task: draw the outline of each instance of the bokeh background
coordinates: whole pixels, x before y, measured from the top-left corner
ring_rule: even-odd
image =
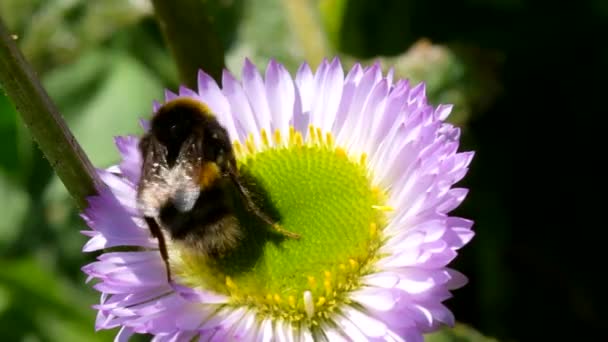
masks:
[[[386,69],[393,65],[397,76],[425,82],[432,103],[455,103],[455,112],[450,120],[463,128],[463,149],[478,151],[464,185],[472,190],[457,214],[474,219],[476,236],[453,265],[470,277],[470,283],[447,302],[460,324],[454,329],[430,336],[429,341],[467,341],[602,340],[593,336],[606,321],[596,297],[604,289],[597,277],[588,277],[571,256],[585,254],[585,245],[568,245],[570,234],[561,234],[562,228],[581,229],[568,214],[575,209],[562,204],[545,210],[550,197],[574,198],[569,188],[538,167],[558,156],[558,143],[546,142],[540,147],[535,145],[536,129],[547,132],[564,108],[553,110],[549,105],[571,95],[563,75],[582,72],[583,65],[572,66],[565,61],[585,53],[587,67],[606,56],[605,48],[599,55],[577,49],[583,36],[576,33],[582,26],[593,25],[595,32],[607,32],[608,2],[599,0],[568,7],[528,0],[465,0],[461,1],[413,0],[205,0],[215,32],[225,48],[227,67],[239,75],[245,56],[262,68],[272,56],[285,64],[292,73],[304,59],[316,66],[323,57],[342,56],[345,70],[355,62],[380,62]],[[179,84],[178,73],[155,19],[152,4],[146,0],[0,0],[0,14],[96,167],[106,167],[118,161],[112,138],[117,135],[141,134],[137,119],[150,116],[152,100],[161,99],[164,88],[176,89]],[[80,268],[96,256],[80,253],[85,239],[79,232],[85,228],[64,188],[29,135],[9,99],[0,90],[0,341],[112,341],[115,332],[94,332],[94,305],[99,295],[86,284]],[[555,141],[564,136],[556,133]]]

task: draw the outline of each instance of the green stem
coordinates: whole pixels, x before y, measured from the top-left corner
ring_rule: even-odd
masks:
[[[306,0],[281,0],[290,24],[299,43],[302,45],[306,60],[313,67],[319,65],[323,58],[329,58],[330,49],[321,25],[318,21],[318,16],[311,6],[310,1]]]
[[[26,126],[55,171],[62,181],[80,209],[87,207],[86,197],[96,193],[96,186],[102,184],[97,176],[91,163],[70,131],[62,117],[44,89],[34,72],[21,53],[0,18],[0,83],[20,114]]]
[[[157,18],[166,40],[175,58],[182,81],[189,87],[193,88],[197,87],[197,73],[200,68],[212,76],[216,81],[220,82],[222,71],[224,67],[224,53],[221,42],[215,33],[212,23],[213,19],[209,13],[203,0],[152,0]]]

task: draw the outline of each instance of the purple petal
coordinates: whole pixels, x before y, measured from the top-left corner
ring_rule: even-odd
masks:
[[[398,297],[392,292],[386,289],[380,288],[371,288],[367,287],[356,291],[351,294],[352,298],[358,303],[365,307],[380,311],[388,311],[392,309],[395,305],[398,299]]]
[[[437,209],[440,212],[445,213],[449,213],[460,205],[464,200],[468,193],[468,189],[460,188],[454,188],[449,191],[448,196],[445,196],[445,201],[438,204]]]
[[[366,336],[373,337],[381,337],[385,335],[387,331],[386,325],[380,321],[372,317],[362,313],[358,310],[350,308],[347,308],[344,312],[346,317],[352,322],[357,324],[357,325]]]
[[[295,82],[299,92],[301,101],[302,111],[305,113],[310,111],[312,107],[314,92],[314,77],[310,68],[308,64],[304,63],[299,68],[296,75]]]
[[[102,170],[98,170],[98,174],[100,178],[110,189],[114,197],[128,214],[132,216],[139,216],[139,212],[136,207],[136,192],[133,183],[112,173]]]
[[[315,76],[315,89],[314,98],[311,110],[311,124],[315,127],[321,128],[324,131],[328,131],[332,128],[335,118],[337,110],[340,104],[343,87],[344,75],[342,67],[338,59],[334,59],[331,64],[323,63]]]
[[[150,122],[148,120],[144,119],[140,119],[139,122],[141,128],[146,132],[150,130]]]
[[[222,304],[228,302],[228,297],[220,294],[214,293],[209,291],[197,290],[182,286],[174,285],[173,289],[181,295],[185,299],[188,301],[195,302],[210,304]]]
[[[83,250],[90,251],[94,248],[107,248],[120,245],[127,246],[133,246],[152,247],[156,245],[151,242],[149,232],[145,229],[138,226],[112,194],[106,189],[101,189],[99,196],[92,197],[88,199],[89,205],[82,216],[90,227],[101,234],[92,237],[91,241],[96,241],[87,243]]]
[[[426,87],[425,83],[419,83],[419,84],[412,88],[412,89],[409,94],[408,99],[408,104],[413,105],[411,104],[424,105],[426,104]]]
[[[345,121],[344,125],[338,134],[336,141],[340,144],[345,144],[350,139],[355,137],[351,135],[363,119],[363,114],[361,110],[364,106],[365,102],[374,86],[380,81],[380,75],[378,67],[374,66],[366,71],[363,76],[363,77],[355,90],[352,101],[347,114],[348,120]]]
[[[346,342],[350,341],[346,338],[346,337],[342,335],[341,331],[338,330],[323,324],[321,329],[324,333],[327,341]]]
[[[242,73],[243,82],[243,88],[248,98],[259,128],[264,129],[269,133],[271,133],[270,125],[271,119],[270,111],[263,80],[255,66],[246,58]]]
[[[347,335],[352,341],[365,341],[366,337],[360,329],[348,319],[342,316],[338,316],[336,320],[335,320],[338,325],[341,329],[343,333]]]
[[[388,94],[388,84],[386,80],[382,80],[374,86],[363,107],[360,109],[361,113],[361,119],[355,128],[353,133],[355,137],[351,143],[351,148],[355,151],[363,151],[366,153],[370,153],[374,152],[374,149],[368,141],[370,133],[375,127],[379,125],[379,121],[378,117],[382,116],[384,112],[386,97]]]
[[[198,76],[198,93],[199,97],[217,116],[219,121],[227,130],[230,136],[231,140],[235,140],[239,138],[235,121],[228,101],[225,97],[215,81],[212,77],[202,71],[199,71]]]
[[[364,73],[360,63],[356,63],[351,69],[345,78],[345,82],[343,83],[348,84],[353,83],[355,86],[358,85]]]
[[[362,278],[364,284],[372,286],[372,287],[391,288],[395,287],[399,281],[399,277],[397,274],[389,272],[380,272],[378,273],[373,273],[369,275]]]
[[[139,138],[132,136],[127,136],[123,137],[115,137],[115,143],[121,155],[122,160],[119,166],[121,173],[134,185],[138,183],[140,176],[142,160],[138,146]]]
[[[398,82],[391,91],[388,97],[384,115],[379,116],[378,124],[374,128],[372,134],[372,139],[370,142],[371,146],[378,146],[382,138],[386,137],[387,134],[390,129],[397,121],[397,119],[403,106],[403,101],[402,101],[404,94],[408,91],[408,86],[407,82]]]
[[[179,97],[178,95],[174,93],[169,90],[165,90],[165,102],[168,102],[173,100]]]
[[[301,120],[301,99],[295,90],[293,82],[289,74],[286,69],[275,61],[271,60],[268,65],[266,72],[266,92],[272,117],[272,130],[278,130],[283,134],[287,134],[289,128],[288,126],[291,120]]]
[[[468,278],[463,274],[455,270],[451,269],[447,269],[446,271],[450,278],[446,285],[450,290],[456,289],[460,288],[464,286],[468,283]]]
[[[299,92],[295,92],[294,112],[292,119],[289,123],[291,125],[295,128],[296,131],[301,132],[306,132],[310,120],[310,116],[308,112],[304,113],[301,107],[301,102]]]
[[[434,113],[436,118],[442,121],[446,120],[447,118],[450,114],[453,108],[453,105],[439,105],[436,109]]]
[[[386,79],[387,79],[389,86],[393,87],[392,86],[394,75],[395,72],[393,67],[390,67],[387,73]]]
[[[161,105],[157,100],[154,100],[153,103],[153,112],[155,113],[160,109]]]
[[[180,86],[179,89],[179,96],[182,97],[190,97],[192,98],[200,101],[199,94],[190,89],[184,86]]]

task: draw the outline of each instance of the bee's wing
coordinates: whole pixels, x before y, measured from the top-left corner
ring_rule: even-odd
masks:
[[[167,181],[166,176],[168,169],[166,158],[167,154],[166,148],[152,135],[146,135],[141,140],[139,146],[143,161],[140,181],[138,185],[137,202],[138,209],[147,217],[156,217],[160,208],[171,196],[171,188]]]
[[[200,172],[203,161],[202,141],[192,134],[181,146],[176,163],[171,172],[170,178],[174,184],[172,198],[172,202],[176,209],[181,212],[190,211],[194,206],[201,192],[199,181]]]
[[[159,143],[153,135],[145,135],[139,143],[139,148],[143,161],[137,195],[137,204],[138,208],[144,216],[145,221],[153,237],[157,238],[159,246],[160,253],[165,265],[168,281],[171,282],[171,270],[169,266],[169,257],[164,236],[156,219],[159,215],[160,208],[166,201],[170,194],[170,188],[164,178],[167,168],[166,156],[167,152],[163,145]]]

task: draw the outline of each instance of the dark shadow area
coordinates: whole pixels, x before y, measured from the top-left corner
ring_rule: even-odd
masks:
[[[222,269],[228,275],[233,276],[243,272],[249,271],[258,261],[262,257],[265,244],[270,243],[278,245],[286,238],[274,231],[273,228],[267,225],[258,217],[246,209],[243,201],[236,189],[233,189],[232,198],[236,215],[239,220],[243,233],[243,237],[240,242],[238,247],[228,254],[223,256],[215,261],[217,267]],[[244,186],[248,189],[253,200],[263,212],[276,222],[280,223],[280,218],[278,210],[273,205],[268,194],[262,186],[256,182],[253,176],[242,168],[241,173],[241,180]]]
[[[343,50],[360,58],[399,53],[423,36],[436,44],[473,46],[477,49],[501,56],[502,64],[497,80],[502,88],[501,95],[464,125],[461,150],[476,150],[469,174],[459,186],[469,188],[469,196],[453,214],[474,220],[475,239],[462,250],[451,266],[467,275],[469,282],[464,288],[454,291],[454,297],[446,302],[458,320],[472,325],[483,333],[503,341],[602,341],[601,325],[608,320],[600,302],[605,302],[604,285],[591,271],[599,268],[601,248],[590,242],[603,233],[605,224],[587,224],[578,218],[582,196],[574,194],[586,181],[577,176],[581,170],[590,183],[594,178],[590,166],[596,158],[586,156],[578,146],[581,140],[604,136],[587,133],[585,139],[575,132],[583,121],[588,126],[598,122],[604,114],[608,54],[605,42],[608,35],[608,7],[605,1],[559,2],[509,0],[497,1],[391,1],[380,2],[349,1],[345,24],[350,30],[345,30],[340,43]],[[604,209],[586,209],[596,218]],[[395,46],[404,47],[401,51],[394,51]]]

